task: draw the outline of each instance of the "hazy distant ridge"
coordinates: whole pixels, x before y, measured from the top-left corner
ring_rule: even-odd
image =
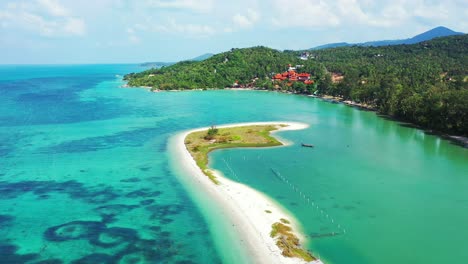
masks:
[[[382,46],[396,45],[407,44],[414,44],[425,41],[433,39],[438,37],[442,37],[456,35],[462,35],[465,33],[456,32],[448,28],[440,26],[415,36],[411,38],[398,40],[389,40],[373,41],[361,43],[349,43],[345,42],[333,43],[322,45],[312,48],[314,50],[351,46],[375,46],[373,47]]]
[[[151,67],[158,68],[166,66],[170,66],[177,63],[178,62],[146,62],[141,64],[141,66],[147,67]],[[186,61],[202,61],[209,58],[213,56],[215,54],[210,53],[206,53],[204,54],[188,60]]]

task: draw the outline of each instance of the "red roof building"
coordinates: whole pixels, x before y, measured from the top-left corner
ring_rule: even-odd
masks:
[[[298,73],[298,77],[297,75],[299,81],[306,82],[304,81],[310,80],[310,74],[306,73],[300,73],[299,75]]]
[[[287,79],[289,77],[282,75],[284,74],[277,73],[279,74],[277,74],[273,76],[273,80],[282,81]]]
[[[291,82],[293,82],[298,81],[303,82],[306,84],[312,84],[314,83],[310,79],[311,74],[307,73],[297,73],[289,64],[289,70],[285,72],[276,74],[272,77],[272,81],[283,81],[287,79]]]

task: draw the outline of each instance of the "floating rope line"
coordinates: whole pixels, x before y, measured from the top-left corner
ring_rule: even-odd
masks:
[[[317,237],[315,238],[326,237],[330,237],[340,235],[345,235],[346,231],[341,225],[336,222],[334,218],[329,215],[324,208],[320,207],[315,201],[298,187],[285,177],[276,169],[270,167],[271,172],[276,176],[276,178],[282,182],[291,189],[298,194],[298,195],[304,202],[310,206],[320,214],[321,218],[329,223],[331,227],[336,228],[339,232],[331,232],[324,234],[312,234],[311,237]],[[223,159],[222,159],[229,171],[232,176],[234,176],[237,181],[242,182],[238,176],[232,168],[227,160],[224,157]],[[256,155],[257,160],[262,160],[266,168],[268,164],[265,161],[261,155]],[[245,157],[247,156],[242,156],[241,159],[246,160],[250,160]],[[232,157],[229,155],[228,160],[232,162]]]
[[[346,234],[346,230],[339,224],[335,223],[335,219],[330,216],[326,211],[313,201],[313,199],[305,194],[303,191],[293,184],[278,171],[272,168],[270,168],[272,172],[276,177],[278,179],[283,182],[293,190],[308,204],[318,212],[320,212],[320,214],[323,218],[325,220],[329,221],[333,227],[337,228],[340,232],[333,232],[325,236],[335,236],[341,234]]]
[[[231,174],[232,175],[236,178],[238,182],[241,182],[240,178],[237,175],[225,159],[223,157],[223,160],[226,166],[229,170]]]

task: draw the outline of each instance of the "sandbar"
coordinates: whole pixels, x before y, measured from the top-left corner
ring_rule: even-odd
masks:
[[[229,221],[223,226],[232,230],[226,230],[226,234],[235,233],[244,252],[248,257],[250,263],[276,263],[280,264],[299,263],[311,263],[318,264],[323,262],[319,260],[308,262],[298,258],[291,258],[283,256],[275,241],[270,235],[272,225],[282,218],[289,220],[295,235],[304,243],[306,238],[300,233],[301,228],[297,220],[284,208],[264,194],[244,184],[233,181],[223,176],[221,172],[214,171],[220,184],[216,185],[201,171],[185,146],[184,141],[187,135],[193,132],[207,130],[208,127],[181,132],[171,139],[170,145],[176,158],[174,166],[178,167],[179,176],[185,186],[199,202],[208,202],[219,211],[220,221]],[[218,128],[239,126],[262,125],[287,125],[271,133],[287,130],[298,130],[308,128],[307,124],[292,122],[257,122],[255,123],[242,123],[217,126]],[[285,145],[289,145],[293,143],[274,136]],[[226,239],[230,239],[227,234]]]

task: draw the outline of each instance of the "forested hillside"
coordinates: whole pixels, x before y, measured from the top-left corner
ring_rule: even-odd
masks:
[[[423,126],[441,131],[467,135],[468,129],[468,35],[441,38],[413,45],[404,45],[384,47],[351,47],[323,50],[316,52],[316,62],[321,64],[330,72],[341,73],[344,77],[343,81],[333,85],[329,76],[325,74],[319,87],[319,93],[333,95],[359,102],[373,105],[382,113],[397,117]]]
[[[425,127],[446,132],[464,135],[468,135],[468,35],[440,38],[412,45],[403,45],[380,47],[346,47],[309,51],[309,60],[300,60],[301,51],[279,51],[263,47],[236,49],[216,55],[201,62],[183,62],[170,66],[125,76],[130,86],[150,86],[156,89],[222,88],[231,86],[236,80],[242,84],[254,83],[255,87],[269,89],[278,89],[292,91],[298,93],[312,93],[335,96],[376,107],[379,112],[412,122]],[[311,73],[316,85],[305,86],[301,83],[290,83],[286,82],[272,83],[271,78],[273,74],[285,71],[288,64],[303,65],[297,71]]]
[[[163,90],[170,89],[214,88],[222,88],[231,86],[234,82],[245,83],[251,82],[253,78],[258,77],[264,78],[270,76],[272,72],[284,71],[288,62],[292,63],[298,60],[294,53],[285,53],[265,47],[256,47],[244,49],[233,49],[227,52],[215,55],[201,62],[189,61],[183,61],[171,66],[158,69],[151,69],[140,73],[130,74],[124,77],[129,81],[129,86],[149,86]]]

